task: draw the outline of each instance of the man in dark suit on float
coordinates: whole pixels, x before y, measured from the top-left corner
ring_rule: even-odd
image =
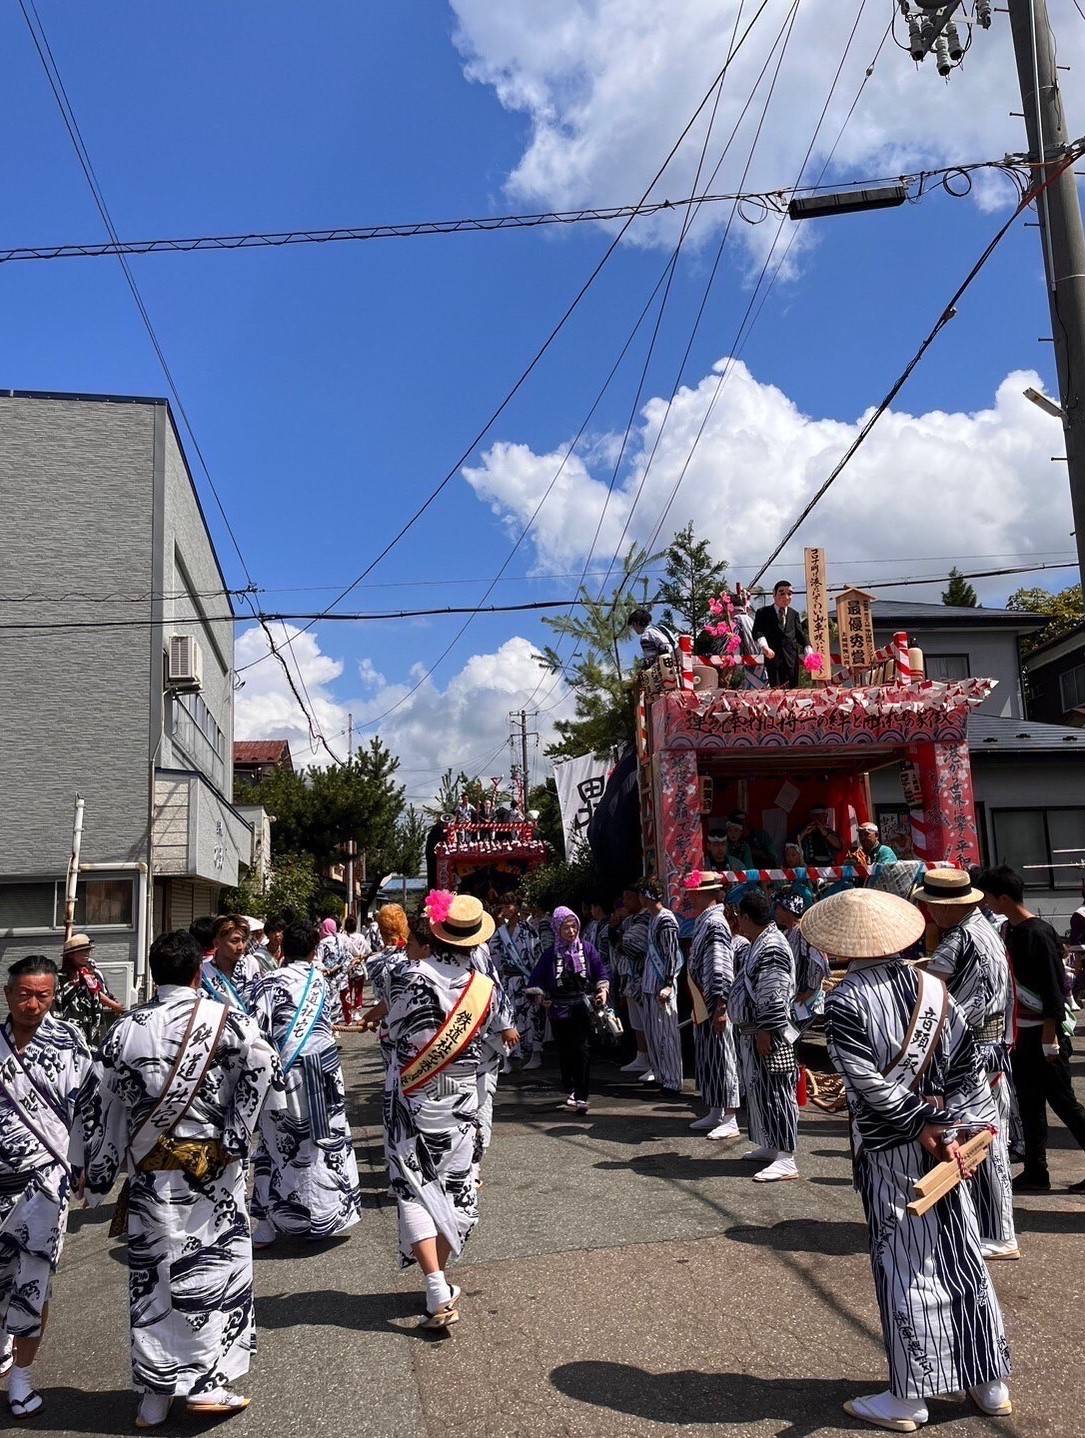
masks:
[[[799,667],[803,655],[811,651],[806,627],[791,606],[792,588],[790,582],[780,580],[773,586],[773,603],[758,609],[754,619],[753,634],[765,656],[769,684],[773,687],[798,688]]]

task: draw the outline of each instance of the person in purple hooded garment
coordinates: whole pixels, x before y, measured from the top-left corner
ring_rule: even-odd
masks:
[[[608,969],[594,946],[581,940],[581,921],[570,909],[558,906],[551,915],[555,943],[542,954],[528,980],[527,993],[547,1008],[553,1033],[558,1047],[562,1086],[568,1096],[561,1105],[582,1115],[588,1112],[590,1066],[591,1006],[602,1007],[607,1003],[610,979]]]

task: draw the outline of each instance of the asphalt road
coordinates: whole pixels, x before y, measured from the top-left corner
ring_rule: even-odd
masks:
[[[844,1398],[884,1387],[884,1365],[859,1203],[851,1187],[843,1121],[806,1110],[799,1139],[802,1182],[756,1186],[736,1153],[689,1134],[690,1110],[652,1101],[604,1065],[589,1119],[558,1113],[549,1071],[503,1080],[482,1198],[482,1220],[456,1276],[463,1287],[462,1321],[449,1337],[435,1339],[415,1329],[421,1310],[418,1274],[400,1274],[395,1263],[394,1212],[384,1195],[374,1042],[349,1034],[342,1040],[367,1213],[347,1239],[317,1249],[287,1243],[257,1257],[259,1352],[244,1388],[254,1404],[229,1424],[230,1435],[365,1438],[634,1438],[673,1433],[833,1438],[865,1431],[840,1412]],[[932,1403],[930,1430],[959,1438],[1085,1437],[1079,1384],[1085,1298],[1085,1200],[1057,1193],[1022,1201],[1018,1214],[1025,1259],[994,1267],[1015,1357],[1014,1419],[992,1420],[948,1403]],[[36,1376],[47,1406],[21,1428],[58,1437],[133,1432],[135,1401],[128,1387],[125,1252],[107,1237],[109,1210],[74,1213]],[[1081,1176],[1085,1165],[1056,1124],[1052,1165],[1056,1185]],[[193,1434],[206,1430],[178,1406],[164,1433]]]

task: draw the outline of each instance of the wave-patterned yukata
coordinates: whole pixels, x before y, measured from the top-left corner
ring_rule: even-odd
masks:
[[[721,904],[713,904],[696,918],[688,962],[689,977],[703,996],[708,1013],[704,1022],[694,1023],[694,1049],[697,1083],[704,1103],[710,1108],[733,1110],[739,1105],[738,1067],[733,1025],[730,1021],[721,1033],[715,1030],[712,1021],[721,1008],[727,1009],[734,980],[733,937]]]
[[[487,943],[466,951],[465,964],[488,978],[494,985],[493,1022],[481,1045],[478,1078],[479,1107],[475,1163],[480,1164],[490,1145],[492,1137],[494,1100],[499,1081],[502,1064],[508,1053],[502,1035],[505,1030],[514,1027],[513,1007]],[[541,1045],[541,1036],[535,1039]]]
[[[332,1027],[332,998],[320,970],[306,961],[290,962],[255,982],[249,994],[252,1016],[263,1034],[276,1048],[284,1065],[285,1107],[264,1111],[260,1125],[261,1142],[254,1158],[253,1218],[269,1220],[279,1233],[316,1240],[325,1239],[351,1228],[361,1217],[359,1178],[346,1106],[342,1067]],[[320,1010],[301,1044],[292,1041],[294,1020],[311,979],[313,987],[320,986]]]
[[[775,923],[771,923],[743,950],[741,970],[731,991],[729,1014],[739,1029],[738,1052],[746,1105],[749,1136],[754,1145],[782,1153],[793,1153],[797,1145],[798,1118],[795,1059],[790,1020],[795,991],[794,957],[790,945]],[[773,1048],[766,1058],[757,1052],[754,1030],[773,1033]]]
[[[251,1020],[230,1006],[215,1052],[188,1111],[169,1135],[174,1139],[219,1140],[231,1160],[220,1177],[196,1180],[183,1170],[129,1173],[128,1256],[133,1378],[136,1391],[172,1395],[200,1394],[234,1381],[248,1370],[255,1343],[252,1254],[244,1165],[262,1110],[284,1108],[284,1082],[278,1056]],[[112,1028],[102,1049],[102,1108],[100,1124],[89,1149],[86,1192],[92,1203],[103,1202],[127,1162],[129,1145],[155,1107],[184,1038],[197,990],[164,984],[150,1002],[133,1010]]]
[[[489,942],[490,954],[499,974],[511,1007],[515,1025],[521,1037],[520,1045],[511,1051],[513,1055],[528,1059],[537,1049],[541,1050],[545,1028],[545,1017],[526,995],[527,982],[540,953],[537,936],[522,922],[512,931],[505,925],[500,926]]]
[[[253,955],[243,954],[239,959],[232,975],[228,976],[216,965],[213,958],[204,958],[201,968],[201,986],[204,993],[220,1002],[236,1008],[246,1014],[250,1006],[249,998],[253,984],[260,977],[262,972],[259,962]]]
[[[1009,1356],[999,1304],[980,1252],[980,1236],[969,1183],[961,1184],[918,1219],[906,1213],[913,1186],[934,1164],[917,1139],[926,1123],[985,1124],[995,1122],[995,1108],[968,1026],[952,998],[934,1056],[914,1089],[888,1075],[905,1046],[919,991],[917,974],[897,960],[855,964],[826,1001],[828,1053],[844,1082],[857,1134],[856,1183],[868,1218],[871,1259],[893,1394],[905,1400],[964,1390],[1008,1376]]]
[[[423,960],[388,965],[376,983],[388,1010],[386,1021],[393,1050],[385,1099],[386,1150],[389,1163],[390,1193],[397,1200],[402,1268],[415,1262],[410,1245],[419,1238],[438,1233],[448,1241],[454,1258],[459,1256],[478,1220],[475,1160],[479,1104],[479,1074],[488,1037],[499,1026],[497,989],[491,995],[488,1014],[476,1036],[448,1067],[410,1094],[402,1092],[401,1074],[441,1028],[475,972],[466,951],[462,960],[433,955]]]
[[[987,1157],[973,1179],[973,1193],[982,1240],[1005,1244],[1015,1240],[1011,1162],[1009,1155],[1009,1139],[1014,1103],[1007,1033],[1013,1034],[1013,988],[1005,944],[993,925],[976,909],[962,922],[943,934],[927,968],[944,980],[971,1031],[994,1097],[998,1130]]]
[[[0,1332],[24,1338],[40,1337],[43,1312],[61,1256],[66,1228],[71,1188],[68,1173],[26,1126],[12,1107],[0,1098]],[[87,1041],[75,1026],[47,1015],[24,1051],[16,1056],[10,1021],[4,1022],[0,1044],[0,1077],[2,1084],[72,1171],[82,1167],[85,1146],[97,1117],[97,1074]]]

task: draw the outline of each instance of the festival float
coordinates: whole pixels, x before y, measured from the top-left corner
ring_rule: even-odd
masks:
[[[550,846],[538,837],[534,821],[530,816],[524,819],[502,821],[492,818],[460,822],[452,818],[443,819],[432,831],[431,862],[427,865],[429,887],[473,895],[485,901],[493,891],[500,895],[518,888],[527,874],[549,860]],[[492,792],[496,796],[500,780],[495,777]],[[526,805],[521,797],[521,810],[526,813]]]
[[[810,686],[793,689],[740,687],[743,669],[760,663],[744,655],[731,601],[725,594],[712,602],[713,632],[722,640],[723,654],[695,660],[692,636],[681,635],[676,660],[665,658],[642,670],[636,709],[636,743],[645,871],[661,874],[676,909],[684,909],[683,875],[708,866],[704,846],[710,822],[743,810],[749,828],[766,834],[778,855],[814,807],[827,806],[830,825],[849,848],[861,823],[873,820],[869,775],[879,767],[898,766],[910,821],[912,852],[899,857],[961,867],[980,862],[966,731],[969,712],[991,694],[995,681],[980,677],[939,683],[924,677],[922,654],[899,632],[884,649],[875,650],[869,593],[848,588],[837,597],[837,651],[831,649],[825,552],[806,550],[807,622],[812,653],[804,660]],[[727,881],[812,882],[877,876],[878,868],[842,863],[829,866],[729,870]]]

